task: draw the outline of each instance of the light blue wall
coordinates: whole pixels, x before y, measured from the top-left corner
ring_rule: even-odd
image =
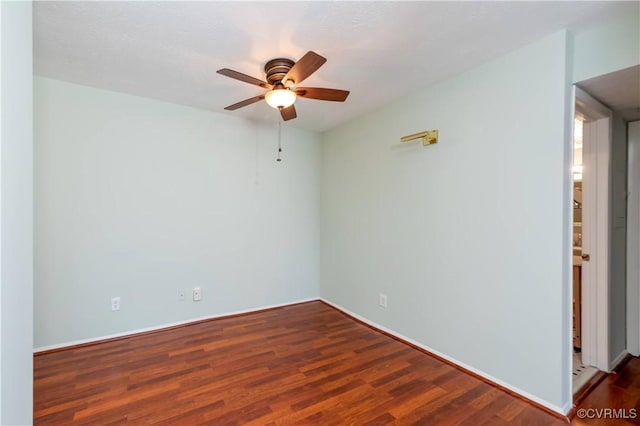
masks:
[[[1,73],[0,91],[2,99],[0,125],[0,292],[0,425],[27,425],[32,423],[33,401],[32,385],[33,371],[32,353],[33,343],[33,191],[33,107],[32,82],[32,2],[13,2],[1,1],[0,5]]]
[[[573,82],[578,82],[595,77],[635,66],[640,64],[640,3],[637,3],[636,12],[620,19],[614,20],[604,24],[590,28],[574,35],[573,72]]]
[[[283,127],[284,162],[276,163],[277,138],[276,111],[273,125],[260,125],[238,118],[42,78],[35,78],[35,347],[41,348],[205,317],[298,301],[318,297],[319,227],[319,154],[318,135]],[[112,313],[109,300],[116,295],[122,298],[122,310]],[[192,302],[191,288],[202,286],[203,301]],[[186,301],[178,301],[178,287],[186,289]]]
[[[447,356],[560,412],[570,407],[569,372],[569,258],[568,253],[570,158],[570,69],[568,36],[564,31],[544,39],[366,115],[323,135],[321,243],[321,294],[327,300]],[[400,136],[434,128],[439,130],[439,144],[424,148],[419,141],[401,144]],[[378,307],[378,293],[388,295],[388,309]]]

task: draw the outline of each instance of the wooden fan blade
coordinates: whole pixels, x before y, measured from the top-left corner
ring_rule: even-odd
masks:
[[[305,98],[321,100],[328,101],[340,102],[344,102],[348,96],[350,92],[345,90],[322,88],[298,87],[295,91],[298,96]]]
[[[297,62],[293,66],[281,81],[284,83],[291,80],[296,84],[300,84],[301,82],[312,74],[326,62],[326,58],[319,55],[312,51],[309,51]]]
[[[289,120],[294,119],[298,116],[297,115],[294,105],[289,106],[289,107],[280,109],[281,115],[284,121],[288,121]]]
[[[226,107],[223,109],[232,111],[249,105],[264,99],[265,95],[258,95],[260,96],[253,97],[242,101],[232,105]]]
[[[219,74],[232,78],[251,84],[253,84],[265,88],[270,89],[273,87],[266,82],[239,72],[230,69],[225,68],[215,71]]]

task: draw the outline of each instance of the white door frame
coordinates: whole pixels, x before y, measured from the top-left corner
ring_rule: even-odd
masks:
[[[611,166],[610,155],[611,151],[612,129],[611,122],[612,112],[590,95],[579,88],[575,86],[575,101],[576,113],[583,116],[585,120],[583,135],[583,254],[590,254],[590,260],[582,263],[582,356],[584,365],[592,365],[605,372],[611,372],[609,356],[609,231]]]
[[[627,350],[631,355],[640,356],[640,225],[640,121],[628,123],[627,133],[628,139],[628,182],[627,227]]]

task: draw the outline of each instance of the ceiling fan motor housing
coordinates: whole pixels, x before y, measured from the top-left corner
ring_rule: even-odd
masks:
[[[264,67],[265,72],[268,83],[274,86],[281,84],[281,81],[293,66],[295,62],[289,59],[283,58],[276,58],[267,62]]]

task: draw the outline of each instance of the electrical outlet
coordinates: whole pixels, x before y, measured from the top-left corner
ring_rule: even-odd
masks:
[[[111,300],[111,309],[112,311],[116,311],[120,310],[121,302],[121,298],[119,297],[113,297]]]
[[[178,300],[183,301],[185,300],[185,292],[184,288],[180,288],[177,290]]]
[[[380,293],[379,296],[379,306],[385,308],[387,308],[387,295],[385,294]]]
[[[196,301],[200,301],[202,298],[202,292],[201,287],[195,287],[193,290],[193,300]]]

